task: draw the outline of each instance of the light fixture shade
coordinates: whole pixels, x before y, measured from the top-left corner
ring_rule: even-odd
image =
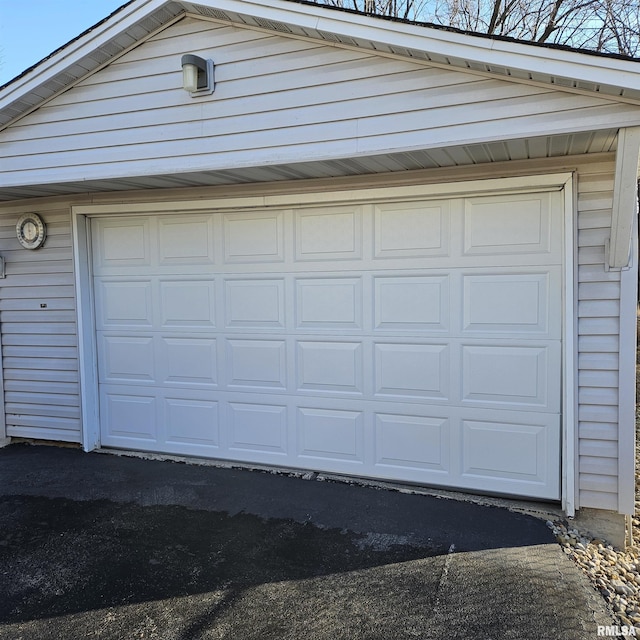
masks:
[[[190,93],[192,97],[211,94],[214,90],[215,86],[214,79],[214,65],[212,59],[205,59],[193,54],[186,54],[182,56],[181,63],[183,71],[183,88]]]
[[[198,90],[198,67],[192,64],[183,64],[182,68],[183,72],[183,87],[186,91],[193,92]]]

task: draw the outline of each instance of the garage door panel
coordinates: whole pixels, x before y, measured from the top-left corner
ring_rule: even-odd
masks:
[[[107,445],[112,444],[116,446],[126,443],[134,449],[138,442],[148,447],[157,442],[158,437],[157,400],[155,395],[144,395],[139,392],[135,395],[128,395],[125,389],[115,389],[109,392],[102,392],[101,397],[101,411],[102,437],[103,443]]]
[[[165,397],[164,402],[164,415],[166,423],[165,434],[165,442],[168,447],[173,450],[173,445],[195,444],[210,447],[219,448],[220,442],[218,407],[218,402],[207,400],[199,400],[177,397]]]
[[[407,203],[392,203],[375,206],[374,215],[374,258],[395,258],[440,257],[449,255],[450,206],[448,201],[423,201]]]
[[[282,340],[226,339],[227,359],[226,363],[227,379],[227,386],[231,389],[244,388],[248,389],[263,388],[283,391],[287,389],[287,353],[286,342]]]
[[[187,328],[213,329],[216,325],[215,298],[215,281],[211,279],[204,280],[192,279],[188,280],[180,279],[164,279],[159,279],[160,329]]]
[[[357,260],[362,257],[362,207],[326,207],[298,212],[295,221],[295,261]]]
[[[155,346],[153,336],[104,335],[99,342],[99,376],[101,381],[117,383],[126,382],[147,383],[152,384],[158,379],[159,375],[155,353]]]
[[[379,330],[410,331],[420,330],[425,331],[446,331],[449,327],[449,277],[444,275],[430,276],[374,276],[374,327]]]
[[[352,411],[311,407],[298,407],[296,425],[297,431],[298,457],[313,460],[332,460],[347,461],[355,463],[364,463],[364,413],[360,411]]]
[[[550,309],[552,305],[550,299],[551,290],[549,273],[516,273],[512,274],[496,273],[483,275],[467,274],[462,275],[464,296],[463,311],[463,332],[468,333],[515,333],[544,335],[549,334],[551,318]],[[556,314],[558,309],[552,309]]]
[[[225,309],[225,327],[230,328],[273,328],[280,329],[285,328],[286,321],[285,310],[285,279],[225,279],[224,283]]]
[[[94,264],[102,268],[143,267],[152,265],[152,226],[156,221],[150,217],[111,220],[103,219],[96,221],[97,232],[95,236],[99,241],[94,243]]]
[[[363,345],[358,342],[326,342],[298,341],[297,346],[297,386],[298,390],[334,393],[362,394],[364,385],[363,380]]]
[[[375,343],[374,347],[375,393],[376,397],[403,398],[410,397],[434,400],[440,402],[449,400],[449,380],[450,348],[445,344],[403,343]]]
[[[161,369],[158,379],[170,385],[189,386],[199,386],[206,385],[213,388],[218,385],[217,359],[217,342],[216,338],[198,337],[159,337],[159,358]]]
[[[263,213],[228,214],[223,217],[224,235],[224,261],[229,264],[240,263],[264,263],[282,262],[284,258],[284,212]]]
[[[159,266],[190,265],[215,265],[214,232],[214,215],[200,216],[162,217],[158,218],[158,236]]]
[[[527,420],[517,413],[502,412],[502,414],[485,414],[486,418],[480,417],[462,419],[462,479],[469,486],[479,486],[487,490],[506,491],[510,487],[512,493],[557,499],[559,495],[559,448],[560,430],[558,417],[538,413]]]
[[[548,193],[518,196],[470,198],[465,200],[464,223],[464,256],[488,254],[512,254],[551,253],[551,211]]]
[[[124,281],[112,280],[97,282],[96,321],[97,329],[122,328],[129,328],[134,330],[151,329],[154,323],[152,283],[149,279]]]
[[[362,278],[345,278],[337,277],[335,278],[296,278],[296,327],[300,329],[363,329]]]
[[[288,411],[286,405],[282,405],[239,402],[228,402],[227,407],[227,416],[229,432],[229,449],[231,453],[244,451],[264,453],[271,455],[275,454],[280,458],[286,456],[287,450]]]
[[[547,410],[551,412],[559,411],[560,395],[559,350],[555,344],[522,345],[476,344],[462,344],[462,404],[495,405],[502,405],[521,410]]]
[[[450,471],[450,419],[437,416],[375,413],[375,465],[379,467],[392,468],[402,468],[424,470],[446,474]]]

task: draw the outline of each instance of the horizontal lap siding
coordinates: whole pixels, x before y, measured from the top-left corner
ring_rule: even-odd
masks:
[[[579,175],[578,217],[578,342],[579,426],[579,502],[582,507],[602,508],[618,511],[618,384],[620,273],[604,271],[605,258],[604,245],[610,234],[614,177],[614,164],[583,167]]]
[[[47,210],[39,207],[39,211],[47,226],[47,240],[41,250],[29,251],[21,247],[16,239],[15,224],[20,212],[13,208],[10,213],[0,211],[0,253],[6,260],[6,278],[0,281],[0,318],[7,431],[9,436],[73,442],[81,441],[76,316],[69,208]]]
[[[632,105],[615,105],[597,96],[589,97],[484,77],[457,70],[431,68],[411,62],[263,32],[185,19],[142,45],[0,134],[0,154],[12,157],[11,167],[0,178],[6,184],[41,182],[218,169],[379,153],[393,148],[398,150],[521,134],[540,135],[571,128],[580,114],[606,126],[613,126],[637,110]],[[185,51],[211,55],[216,62],[216,92],[211,96],[193,99],[181,88],[180,57]]]

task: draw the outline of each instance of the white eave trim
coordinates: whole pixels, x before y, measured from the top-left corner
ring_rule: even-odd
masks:
[[[611,57],[590,55],[583,53],[501,40],[393,21],[374,18],[364,15],[329,10],[282,0],[273,0],[267,5],[255,0],[201,0],[197,4],[225,11],[293,24],[300,27],[330,32],[356,39],[416,50],[458,60],[466,60],[515,69],[533,74],[568,78],[583,82],[612,85],[630,89],[640,90],[640,63]],[[184,2],[185,8],[190,3]]]

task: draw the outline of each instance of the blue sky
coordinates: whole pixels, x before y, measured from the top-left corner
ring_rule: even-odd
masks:
[[[48,55],[53,51],[105,17],[127,2],[127,0],[0,0],[0,86]]]

